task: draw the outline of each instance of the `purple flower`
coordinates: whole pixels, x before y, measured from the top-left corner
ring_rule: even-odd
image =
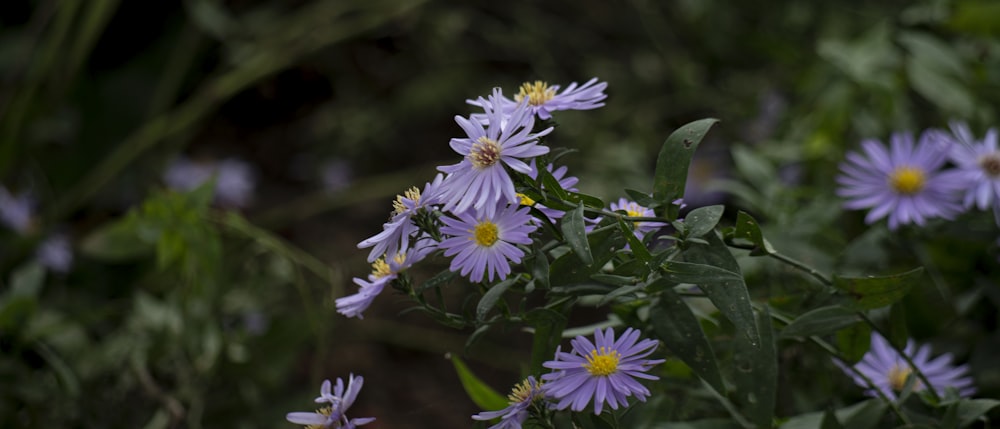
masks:
[[[580,335],[571,341],[572,353],[556,352],[556,360],[544,362],[543,366],[557,371],[541,376],[544,383],[542,389],[546,395],[556,401],[555,408],[560,410],[569,407],[574,411],[581,411],[593,400],[595,414],[600,414],[606,401],[612,409],[618,409],[619,405],[627,405],[627,396],[634,396],[642,402],[650,395],[650,391],[636,380],[636,378],[655,380],[659,378],[645,373],[654,365],[662,363],[664,359],[654,360],[643,359],[654,351],[658,344],[655,340],[647,339],[637,342],[641,332],[628,327],[616,342],[613,328],[608,328],[603,332],[595,330],[595,343]]]
[[[958,122],[951,122],[952,135],[942,133],[943,140],[947,143],[951,160],[956,164],[958,172],[956,176],[965,182],[964,207],[969,208],[975,206],[981,210],[992,209],[998,225],[1000,222],[1000,149],[998,149],[998,138],[997,129],[993,128],[988,131],[982,141],[975,140],[967,124]]]
[[[170,188],[181,192],[191,191],[215,177],[214,198],[216,203],[225,207],[245,207],[249,205],[253,197],[256,181],[254,170],[248,163],[235,159],[227,159],[214,163],[195,162],[182,157],[175,160],[167,169],[163,176],[165,184]]]
[[[445,208],[457,213],[464,212],[471,208],[486,210],[487,214],[503,203],[517,204],[519,200],[516,195],[514,184],[505,167],[523,173],[530,173],[531,167],[521,159],[535,157],[549,152],[549,148],[537,145],[537,138],[551,132],[552,127],[535,134],[530,133],[535,120],[523,102],[507,116],[497,105],[502,97],[500,89],[496,87],[488,102],[480,98],[480,102],[486,113],[486,129],[480,122],[456,116],[456,121],[466,133],[468,137],[451,139],[450,146],[465,158],[458,164],[439,167],[438,170],[450,174],[441,190]]]
[[[0,185],[0,222],[20,234],[25,234],[30,229],[33,218],[34,206],[34,199],[27,193],[23,193],[19,195],[13,195],[4,187]]]
[[[913,375],[913,370],[898,352],[890,345],[888,341],[877,333],[873,333],[871,339],[871,348],[854,367],[874,383],[875,387],[891,400],[897,399],[896,393],[902,391],[909,377]],[[931,351],[928,345],[916,347],[912,340],[908,340],[903,352],[910,357],[917,369],[926,376],[936,393],[943,395],[948,388],[954,388],[961,397],[968,397],[975,393],[972,378],[966,375],[969,370],[967,365],[952,366],[952,355],[947,353],[930,360]],[[833,361],[861,387],[868,388],[867,382],[838,360]],[[913,391],[919,392],[928,388],[917,378],[913,383]],[[873,397],[878,395],[875,390],[866,390],[866,394]]]
[[[417,187],[412,187],[402,195],[398,195],[393,203],[394,209],[390,217],[390,221],[383,225],[383,231],[359,243],[357,248],[365,248],[372,247],[367,260],[371,262],[384,255],[394,255],[407,250],[412,235],[419,233],[419,227],[411,220],[420,209],[431,205],[440,203],[440,191],[444,179],[444,175],[438,174],[432,182],[426,184],[422,193]]]
[[[426,257],[430,253],[436,249],[434,242],[428,238],[420,241],[412,248],[408,249],[403,253],[398,253],[392,258],[387,261],[384,257],[376,260],[372,265],[373,270],[366,280],[359,278],[352,279],[360,288],[355,294],[340,298],[335,301],[337,311],[347,317],[356,317],[363,320],[362,312],[367,309],[388,283],[397,278],[400,273]]]
[[[508,396],[509,406],[503,409],[496,411],[485,411],[473,416],[472,419],[482,421],[491,420],[499,417],[501,422],[486,429],[521,429],[522,425],[528,417],[529,413],[528,410],[535,401],[543,397],[540,383],[532,376],[528,376],[526,379],[514,387]]]
[[[73,262],[73,254],[70,242],[67,235],[58,233],[49,237],[40,243],[35,253],[36,258],[41,265],[57,273],[65,273],[69,271]]]
[[[340,159],[336,159],[328,162],[321,167],[321,180],[326,190],[330,192],[338,192],[350,186],[352,179],[352,172],[351,165],[348,161]]]
[[[331,391],[331,381],[325,380],[322,385],[320,396],[316,398],[314,402],[330,404],[314,412],[294,412],[286,414],[286,420],[292,423],[305,425],[307,429],[349,429],[369,423],[375,420],[374,418],[362,418],[348,419],[345,414],[347,410],[354,402],[363,384],[363,376],[354,377],[351,373],[346,389],[342,379],[338,378],[335,388]]]
[[[531,239],[528,235],[538,227],[532,225],[528,207],[507,206],[494,210],[478,212],[474,215],[470,212],[459,214],[457,218],[445,217],[441,218],[445,225],[441,229],[441,233],[451,236],[440,243],[446,257],[455,256],[450,265],[451,271],[460,271],[462,276],[468,276],[472,282],[481,282],[487,274],[489,281],[493,281],[494,276],[504,280],[511,271],[510,262],[519,263],[525,253],[513,244],[531,244]]]
[[[653,210],[640,205],[633,201],[628,200],[624,198],[620,198],[617,202],[612,202],[609,208],[613,211],[624,211],[627,217],[654,217],[656,216]],[[662,222],[648,221],[634,221],[633,224],[634,235],[641,240],[649,232],[657,230],[662,227],[668,225]]]
[[[596,77],[579,86],[574,82],[559,94],[560,85],[551,86],[542,81],[528,82],[523,83],[513,100],[503,97],[498,99],[499,105],[506,113],[515,110],[519,104],[526,101],[531,114],[535,115],[544,120],[552,118],[551,112],[562,110],[590,110],[604,106],[603,102],[608,96],[603,92],[607,87],[607,82],[598,82]],[[470,104],[484,106],[483,99],[466,101]],[[498,105],[494,102],[494,106]]]
[[[912,133],[894,133],[891,138],[891,148],[887,148],[876,140],[866,140],[861,143],[865,154],[849,152],[840,167],[842,174],[836,178],[840,186],[836,193],[846,199],[844,207],[850,209],[872,208],[864,220],[870,224],[888,215],[888,227],[894,231],[899,225],[910,224],[924,225],[927,219],[938,217],[950,219],[963,210],[956,199],[963,189],[963,182],[952,172],[939,171],[946,159],[943,147],[934,141],[936,133],[924,131],[915,148]]]

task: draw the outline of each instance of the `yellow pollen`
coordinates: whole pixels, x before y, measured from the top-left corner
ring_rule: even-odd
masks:
[[[548,84],[542,81],[535,81],[534,83],[526,82],[521,85],[519,93],[515,95],[515,99],[519,104],[526,96],[528,99],[528,103],[533,106],[539,106],[549,101],[555,97],[555,90],[548,87]]]
[[[995,152],[981,156],[978,160],[979,165],[987,175],[994,179],[1000,177],[1000,153]]]
[[[926,177],[924,171],[920,169],[906,166],[896,168],[890,175],[889,183],[893,190],[898,194],[911,195],[920,192],[924,187],[926,183]]]
[[[533,200],[533,199],[522,193],[517,193],[516,195],[519,199],[519,204],[525,206],[532,206],[537,203]]]
[[[392,274],[389,266],[386,262],[384,257],[381,257],[372,263],[372,275],[377,278],[381,278]]]
[[[316,413],[320,414],[327,417],[331,415],[332,411],[332,407],[328,407],[330,406],[316,410]],[[327,426],[323,425],[308,425],[304,427],[307,429],[323,429]]]
[[[609,350],[605,347],[601,347],[600,350],[592,350],[590,356],[585,357],[587,362],[583,366],[591,375],[600,376],[606,376],[617,372],[618,365],[620,360],[620,354],[615,350]]]
[[[473,144],[468,157],[473,166],[480,169],[492,166],[500,160],[501,152],[501,148],[497,142],[484,136],[478,138],[476,143]]]
[[[490,247],[498,241],[498,228],[496,224],[488,220],[484,220],[476,225],[474,231],[474,239],[479,246],[486,247]]]
[[[512,405],[534,399],[532,393],[531,385],[527,379],[516,385],[515,385],[508,397],[509,405]],[[539,387],[541,384],[539,381]]]
[[[393,203],[393,216],[397,215],[404,212],[407,209],[403,201],[404,198],[409,199],[415,202],[415,203],[419,203],[420,196],[420,190],[416,187],[412,187],[407,190],[401,195],[397,195],[396,199]]]
[[[904,387],[908,378],[912,372],[911,368],[907,366],[901,367],[895,364],[890,370],[888,377],[889,383],[891,388],[896,391],[901,391]],[[919,390],[918,388],[920,383],[918,381],[914,383],[914,391]]]

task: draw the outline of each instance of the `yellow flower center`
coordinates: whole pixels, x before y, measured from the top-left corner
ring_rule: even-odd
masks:
[[[1000,178],[1000,153],[992,153],[981,156],[978,160],[979,165],[986,174],[992,178]]]
[[[473,166],[480,169],[492,166],[500,160],[501,152],[501,148],[497,142],[484,136],[477,139],[477,142],[473,144],[468,157]]]
[[[901,391],[904,387],[908,378],[912,373],[912,369],[908,366],[901,367],[898,365],[894,365],[890,370],[888,377],[889,383],[891,388],[896,391]],[[919,390],[919,380],[914,385],[914,390]]]
[[[900,194],[909,195],[915,194],[919,192],[925,187],[926,181],[926,177],[924,171],[920,169],[906,166],[896,168],[890,175],[889,183],[893,190]]]
[[[605,347],[601,347],[600,350],[592,350],[590,356],[585,357],[587,362],[582,366],[592,375],[599,376],[605,376],[616,373],[620,359],[619,353],[615,350],[609,350]]]
[[[533,397],[531,385],[527,379],[516,385],[515,385],[508,397],[509,405],[513,405],[519,403],[534,399]]]
[[[323,408],[316,410],[317,413],[327,417],[331,415],[332,411],[332,407],[328,406]],[[327,427],[321,424],[319,425],[308,425],[304,427],[307,429],[323,429]]]
[[[372,275],[377,278],[381,278],[387,276],[391,274],[391,270],[384,257],[381,257],[372,263]]]
[[[528,99],[528,103],[533,106],[539,106],[549,101],[555,97],[555,90],[548,87],[548,84],[542,81],[535,81],[534,83],[528,82],[523,83],[520,88],[519,93],[515,95],[515,99],[519,104],[526,96]]]
[[[420,191],[417,187],[412,187],[407,190],[401,195],[397,195],[396,199],[393,203],[394,210],[392,216],[394,216],[404,212],[406,208],[403,201],[404,198],[409,199],[417,203],[418,203],[421,196]]]
[[[498,241],[498,228],[496,224],[488,220],[484,220],[475,226],[474,233],[474,239],[479,246],[486,247],[490,247]]]
[[[631,217],[640,217],[645,216],[641,209],[636,203],[631,203],[625,208],[626,216]],[[636,221],[637,222],[633,222],[633,228],[638,230],[640,222]]]
[[[532,206],[537,203],[533,199],[522,193],[517,193],[516,195],[519,199],[519,204],[525,206]]]

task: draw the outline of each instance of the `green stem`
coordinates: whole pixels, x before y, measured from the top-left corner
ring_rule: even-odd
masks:
[[[826,286],[833,286],[833,280],[818,270],[800,261],[775,251],[767,254],[769,256],[808,274]],[[757,248],[755,245],[742,245],[726,241],[726,245],[732,248],[744,250],[753,250]]]

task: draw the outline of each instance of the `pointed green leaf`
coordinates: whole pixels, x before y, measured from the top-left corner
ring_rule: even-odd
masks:
[[[547,255],[536,245],[534,248],[534,254],[532,268],[532,275],[538,286],[543,289],[549,289],[549,263]]]
[[[568,211],[562,219],[561,226],[566,241],[582,263],[586,265],[592,265],[594,261],[585,228],[583,216],[583,204],[579,204],[575,209]]]
[[[494,307],[504,292],[511,286],[516,283],[520,276],[512,276],[490,287],[480,300],[477,306],[476,313],[477,319],[481,321],[485,319],[486,314]]]
[[[504,397],[482,381],[456,356],[452,355],[451,359],[462,386],[471,400],[483,410],[499,410],[504,408],[508,405],[508,401]]]
[[[750,253],[751,256],[758,256],[775,253],[774,249],[768,241],[764,237],[756,220],[751,216],[743,211],[739,211],[737,217],[734,234],[736,238],[744,239],[749,241],[756,246]]]
[[[837,344],[842,356],[848,363],[852,365],[860,361],[870,348],[871,342],[871,326],[861,323],[857,323],[836,332],[836,338]]]
[[[552,287],[573,285],[590,282],[590,276],[600,270],[614,255],[613,250],[621,247],[624,241],[616,227],[595,231],[587,236],[588,245],[593,250],[593,264],[589,265],[581,264],[578,256],[572,252],[563,255],[555,260],[550,266],[550,283]]]
[[[739,266],[727,247],[715,233],[711,233],[704,236],[709,245],[694,245],[683,251],[682,255],[684,260],[694,264],[711,265],[740,275],[740,278],[722,279],[711,281],[705,281],[700,284],[702,290],[723,315],[732,322],[738,331],[752,343],[759,343],[759,337],[748,291],[745,282],[742,277]]]
[[[658,206],[658,203],[647,193],[641,191],[630,189],[624,189],[625,193],[634,201],[640,205],[649,208],[654,208]]]
[[[600,209],[605,207],[605,203],[599,198],[589,195],[577,192],[569,191],[565,191],[564,196],[566,200],[577,204],[581,203],[588,207]]]
[[[880,421],[887,410],[887,405],[882,401],[877,399],[863,402],[863,405],[857,408],[853,408],[850,413],[842,413],[838,411],[839,419],[844,422],[844,427],[854,429],[873,429],[879,426]]]
[[[957,407],[958,427],[964,427],[970,425],[992,409],[1000,405],[1000,400],[992,399],[963,399],[957,403]]]
[[[629,245],[631,251],[636,258],[644,263],[650,262],[653,256],[639,238],[635,236],[632,224],[619,217],[617,220],[619,228]],[[648,273],[649,268],[647,267],[644,271]]]
[[[685,262],[673,260],[662,264],[662,269],[663,277],[677,283],[699,284],[726,281],[742,281],[743,279],[741,274],[734,272],[712,265]]]
[[[861,321],[860,316],[854,310],[838,305],[815,309],[804,314],[798,317],[783,329],[781,334],[781,338],[817,336],[826,335],[859,322]]]
[[[722,216],[725,208],[723,205],[715,205],[697,208],[691,211],[685,216],[683,224],[687,226],[687,237],[701,237],[710,231],[715,228]]]
[[[663,215],[666,210],[672,212],[665,216],[675,220],[677,213],[677,208],[671,204],[674,200],[683,197],[690,163],[696,148],[710,129],[719,120],[711,118],[707,118],[692,122],[681,127],[672,133],[665,141],[659,153],[656,164],[653,188],[653,199],[661,206],[656,210],[659,215]]]
[[[732,377],[736,387],[735,402],[739,404],[743,414],[760,428],[772,427],[772,421],[775,407],[778,376],[778,367],[775,343],[769,310],[765,307],[755,315],[757,327],[760,336],[760,343],[756,345],[743,336],[736,337],[734,342],[735,350],[733,361],[735,369]]]
[[[859,309],[865,310],[878,308],[890,305],[902,299],[920,279],[923,273],[923,268],[918,268],[907,272],[895,275],[877,277],[873,276],[863,277],[848,277],[834,276],[834,286],[842,291],[853,300],[853,305]]]
[[[663,288],[658,301],[650,310],[650,320],[657,335],[666,345],[673,352],[699,376],[718,392],[722,393],[726,391],[713,350],[699,322],[685,302],[670,288],[665,279],[659,279],[652,283],[662,283]]]

